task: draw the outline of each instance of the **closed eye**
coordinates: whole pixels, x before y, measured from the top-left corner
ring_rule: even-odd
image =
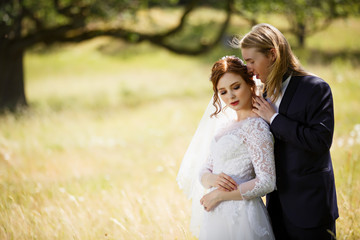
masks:
[[[226,94],[226,91],[220,91],[220,95],[222,95]]]

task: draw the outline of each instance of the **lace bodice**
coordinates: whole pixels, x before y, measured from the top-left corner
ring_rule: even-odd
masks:
[[[216,174],[223,172],[231,177],[238,183],[240,192],[244,200],[249,200],[254,198],[263,196],[273,190],[275,186],[275,169],[273,147],[273,138],[268,125],[263,119],[254,117],[255,118],[248,118],[239,122],[233,121],[229,123],[219,130],[212,142],[209,156],[205,164],[200,171],[200,178],[204,173],[209,172]]]

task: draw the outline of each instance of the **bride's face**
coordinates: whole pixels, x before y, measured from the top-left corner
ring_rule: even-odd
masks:
[[[220,79],[217,86],[218,92],[220,97],[225,104],[236,111],[241,110],[247,110],[252,108],[252,91],[250,86],[246,84],[246,83],[240,75],[232,73],[225,73]]]

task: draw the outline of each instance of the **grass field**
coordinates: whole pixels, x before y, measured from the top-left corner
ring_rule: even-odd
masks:
[[[26,80],[26,92],[31,107],[20,114],[6,114],[0,117],[0,239],[194,239],[188,229],[190,217],[190,202],[179,189],[175,180],[181,160],[211,95],[211,87],[208,79],[212,62],[226,54],[227,49],[220,55],[221,49],[202,57],[178,56],[146,44],[133,46],[103,38],[80,44],[57,47],[45,53],[34,51],[28,53],[25,60]],[[336,180],[340,217],[337,223],[338,239],[360,239],[360,140],[359,61],[336,57],[326,63],[312,60],[311,50],[299,51],[299,56],[307,69],[325,79],[332,88],[335,102],[336,126],[332,153]],[[309,38],[309,49],[318,49],[330,52],[352,52],[360,50],[360,19],[351,19],[347,21],[338,21],[326,31]]]

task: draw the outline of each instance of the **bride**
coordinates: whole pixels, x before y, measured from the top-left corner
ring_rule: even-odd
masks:
[[[241,59],[233,56],[226,56],[215,63],[212,69],[211,77],[214,93],[212,101],[204,115],[185,155],[177,179],[179,184],[193,201],[192,208],[191,231],[200,239],[209,240],[228,239],[257,240],[274,239],[274,237],[269,219],[261,197],[275,189],[275,170],[273,148],[273,140],[268,124],[252,111],[252,99],[255,94],[255,84]],[[210,119],[209,112],[213,112]],[[222,108],[222,103],[226,105]]]

